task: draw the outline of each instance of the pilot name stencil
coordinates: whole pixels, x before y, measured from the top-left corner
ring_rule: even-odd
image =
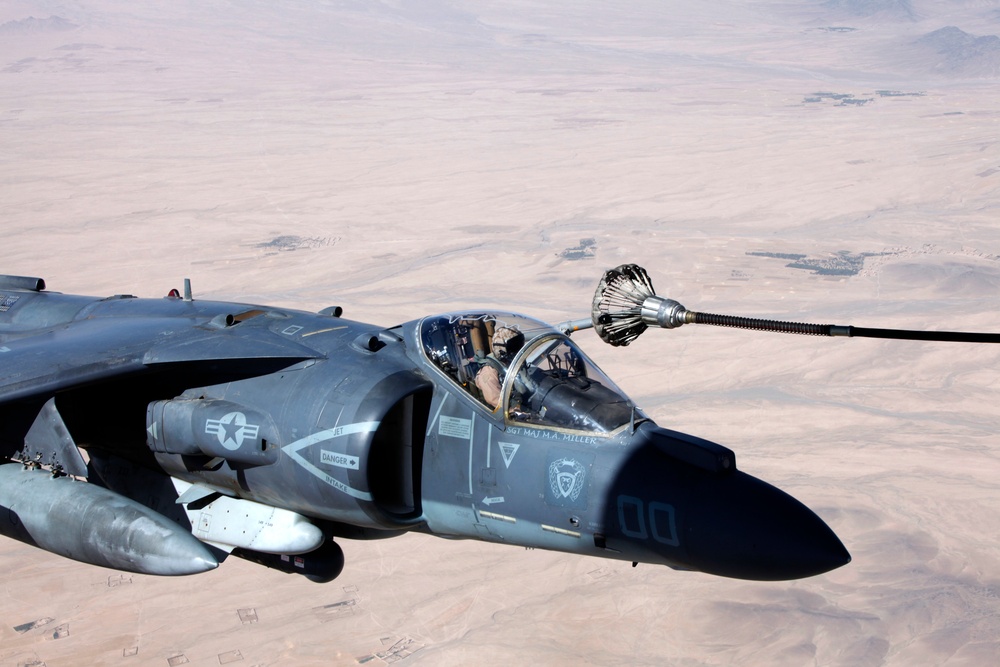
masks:
[[[506,432],[512,435],[532,437],[537,439],[548,440],[554,440],[584,444],[597,445],[600,441],[598,437],[586,435],[582,435],[546,429],[515,427],[508,427]]]
[[[216,435],[220,444],[228,450],[234,451],[240,448],[245,440],[255,440],[259,432],[259,425],[248,424],[245,415],[241,412],[229,412],[220,419],[207,419],[205,426],[205,434]]]

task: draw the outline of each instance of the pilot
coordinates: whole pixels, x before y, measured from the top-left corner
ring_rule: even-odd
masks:
[[[503,378],[511,361],[524,344],[524,334],[513,327],[505,326],[497,329],[494,333],[492,340],[492,352],[480,361],[481,366],[475,378],[476,385],[482,394],[484,400],[491,408],[496,409],[500,401]]]

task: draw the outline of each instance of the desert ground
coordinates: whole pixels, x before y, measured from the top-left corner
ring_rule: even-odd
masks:
[[[79,294],[161,296],[191,277],[195,296],[314,310],[340,304],[351,319],[388,325],[458,308],[499,307],[555,322],[587,316],[600,273],[626,261],[647,267],[659,292],[694,310],[869,327],[1000,332],[1000,5],[969,1],[871,0],[556,2],[154,2],[9,0],[0,5],[0,273],[45,277],[50,290]],[[125,574],[67,560],[0,537],[0,665],[508,665],[987,665],[1000,663],[1000,347],[794,336],[692,326],[647,332],[628,348],[608,348],[589,330],[573,337],[656,422],[735,449],[741,468],[793,494],[825,519],[851,552],[853,563],[824,575],[794,582],[756,583],[513,547],[412,535],[377,542],[341,541],[348,563],[338,580],[321,585],[232,558],[209,574],[177,579]]]

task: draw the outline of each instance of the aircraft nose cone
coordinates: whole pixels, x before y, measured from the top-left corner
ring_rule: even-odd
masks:
[[[722,576],[755,580],[786,580],[818,575],[849,563],[852,558],[835,533],[812,511],[793,497],[762,481],[741,472],[714,481],[701,497],[711,499],[685,527],[687,550],[695,567],[701,571]]]

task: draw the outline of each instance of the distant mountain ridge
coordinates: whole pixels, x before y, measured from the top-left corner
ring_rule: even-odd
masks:
[[[916,20],[918,16],[909,0],[827,0],[823,5],[830,9],[842,11],[856,17],[869,17],[878,15],[888,17],[911,20]]]
[[[932,69],[942,71],[974,76],[1000,76],[1000,37],[995,35],[977,36],[967,33],[955,26],[948,26],[926,34],[914,42],[918,47],[928,52],[928,57],[937,57]]]
[[[51,16],[43,20],[30,16],[25,19],[9,21],[0,25],[0,35],[28,35],[46,32],[58,32],[76,29],[78,25],[58,16]]]

